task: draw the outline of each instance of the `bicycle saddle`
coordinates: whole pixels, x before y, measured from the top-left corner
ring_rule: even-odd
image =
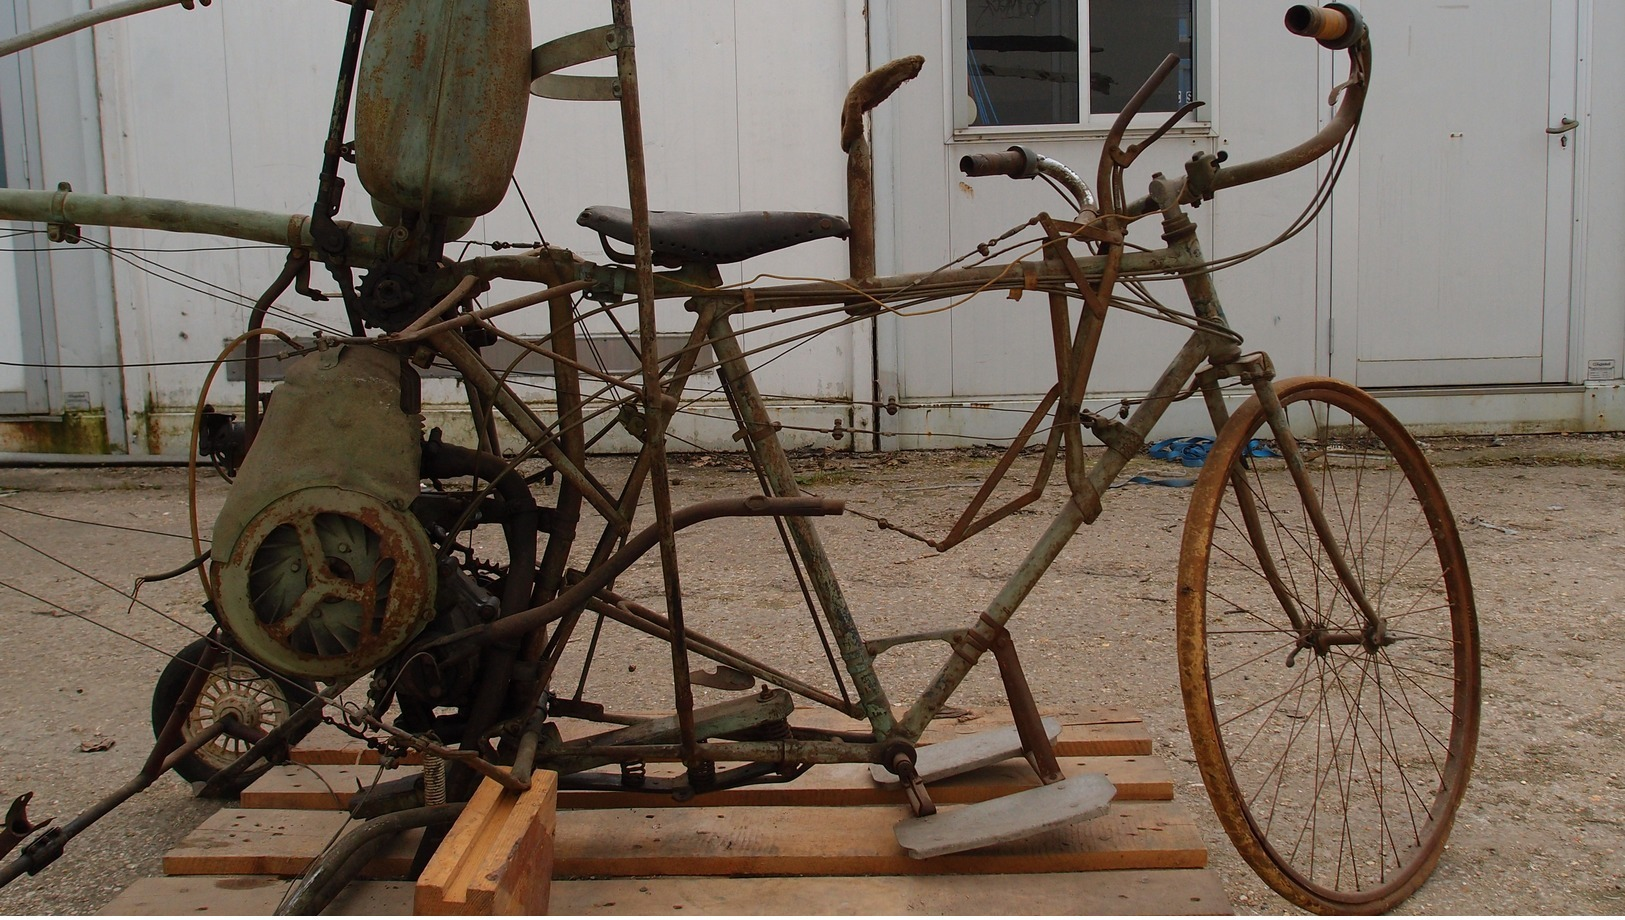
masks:
[[[834,237],[845,239],[850,233],[850,224],[841,216],[810,212],[773,212],[701,213],[652,211],[649,216],[654,261],[670,267],[689,262],[720,264],[732,263],[813,240]],[[629,209],[595,205],[582,211],[576,223],[599,233],[600,237],[633,243],[633,220]],[[611,250],[605,238],[605,252],[619,261],[629,263],[633,258]]]

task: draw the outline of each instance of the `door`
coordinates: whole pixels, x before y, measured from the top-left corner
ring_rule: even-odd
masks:
[[[1329,351],[1333,373],[1368,387],[1522,384],[1564,381],[1567,373],[1575,150],[1580,139],[1572,129],[1559,133],[1576,114],[1577,0],[1455,0],[1449,3],[1406,0],[1369,0],[1361,5],[1370,23],[1375,51],[1374,77],[1358,142],[1357,165],[1337,201]]]

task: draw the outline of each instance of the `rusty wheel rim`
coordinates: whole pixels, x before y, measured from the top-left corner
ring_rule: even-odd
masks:
[[[277,682],[250,665],[240,661],[226,660],[216,665],[205,679],[182,730],[184,739],[189,740],[228,716],[235,717],[240,725],[263,732],[268,732],[289,718],[292,710]],[[245,740],[222,734],[198,749],[194,756],[212,770],[221,770],[235,762],[251,746]]]
[[[1245,459],[1250,439],[1272,437],[1256,398],[1239,409],[1216,442],[1194,493],[1181,556],[1179,634],[1181,677],[1192,740],[1210,797],[1238,851],[1272,887],[1298,905],[1321,912],[1382,911],[1400,902],[1426,880],[1443,848],[1471,768],[1478,726],[1479,668],[1476,622],[1466,564],[1449,508],[1423,455],[1397,421],[1370,397],[1347,383],[1320,378],[1298,378],[1277,384],[1324,509],[1384,627],[1371,630],[1327,564],[1282,461]],[[1295,603],[1319,637],[1360,635],[1360,644],[1314,645],[1290,625],[1282,607]],[[1279,578],[1272,587],[1260,558],[1267,552]],[[1250,528],[1241,489],[1257,510]]]

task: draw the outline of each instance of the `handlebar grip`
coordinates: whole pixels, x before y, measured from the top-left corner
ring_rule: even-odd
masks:
[[[960,159],[959,168],[964,175],[972,177],[1003,175],[1013,178],[1030,178],[1036,174],[1037,157],[1030,154],[1025,147],[1012,147],[1001,153],[966,155]]]
[[[1314,38],[1324,47],[1334,50],[1343,50],[1351,47],[1361,40],[1365,32],[1365,24],[1363,18],[1355,8],[1343,3],[1331,3],[1321,7],[1302,4],[1291,6],[1285,15],[1285,25],[1288,31],[1297,35]]]

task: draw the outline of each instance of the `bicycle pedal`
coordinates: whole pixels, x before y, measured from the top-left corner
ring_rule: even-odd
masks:
[[[1069,778],[1056,783],[922,817],[904,819],[893,827],[898,844],[914,859],[925,859],[1022,839],[1106,814],[1117,789],[1103,774],[1093,773]]]
[[[1024,751],[1016,726],[1010,725],[919,747],[916,752],[915,767],[920,779],[927,783],[957,775],[1023,755]],[[897,786],[901,781],[890,769],[878,764],[871,764],[871,772],[874,782],[884,786]],[[1052,744],[1058,739],[1061,727],[1059,719],[1048,717],[1041,720],[1045,735]]]

